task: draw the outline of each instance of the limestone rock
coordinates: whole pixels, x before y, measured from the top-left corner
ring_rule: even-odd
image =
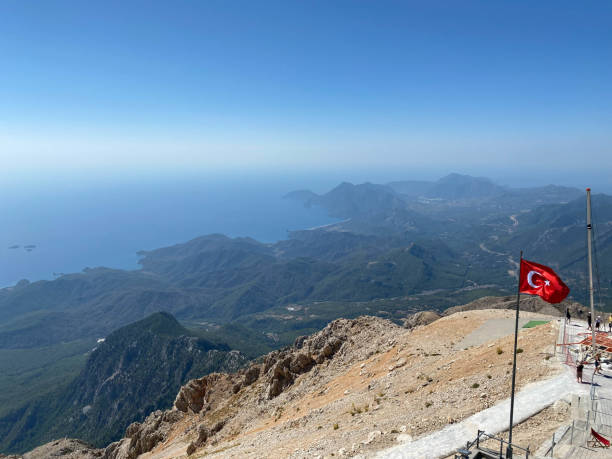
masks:
[[[203,378],[191,380],[186,385],[182,386],[175,400],[174,405],[179,411],[186,412],[190,410],[195,413],[199,412],[202,408],[204,403],[204,396],[206,392],[208,377],[203,377]]]
[[[252,384],[259,378],[260,374],[260,366],[258,365],[252,365],[246,372],[242,383],[244,386],[248,386]]]
[[[431,310],[421,311],[410,315],[404,320],[404,327],[410,329],[420,326],[427,325],[437,320],[442,316],[438,312]]]
[[[186,413],[190,412],[195,413],[208,409],[211,405],[225,399],[229,396],[234,393],[234,389],[238,379],[238,374],[231,375],[216,373],[212,373],[204,377],[189,381],[186,385],[182,386],[177,395],[174,404],[175,408],[179,411]]]
[[[104,450],[103,459],[133,459],[144,453],[151,451],[157,444],[167,439],[168,434],[172,426],[183,417],[183,413],[174,410],[163,412],[158,410],[150,414],[143,423],[134,422],[126,430],[126,437],[120,441],[111,444]]]

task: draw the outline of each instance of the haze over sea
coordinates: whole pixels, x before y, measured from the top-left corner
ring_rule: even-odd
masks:
[[[592,186],[595,192],[611,193],[612,189],[604,176],[554,171],[544,178],[520,171],[514,172],[472,169],[464,171],[434,169],[390,170],[372,168],[368,170],[324,171],[305,171],[301,173],[228,173],[175,172],[134,175],[122,177],[106,176],[67,175],[63,177],[4,180],[0,182],[0,213],[3,223],[0,233],[0,287],[12,286],[21,279],[32,281],[55,278],[61,273],[72,273],[99,266],[126,269],[139,269],[137,251],[150,250],[186,241],[205,234],[220,233],[233,237],[246,235],[262,242],[274,242],[288,237],[288,231],[310,228],[337,221],[318,208],[305,208],[300,204],[282,198],[288,192],[298,189],[308,189],[322,194],[343,181],[384,183],[395,180],[435,180],[452,171],[490,177],[497,183],[514,187],[539,186],[549,183],[577,187]],[[28,245],[36,245],[31,251],[24,249]]]
[[[3,225],[0,235],[0,287],[10,286],[22,279],[35,280],[52,279],[60,273],[79,272],[86,267],[138,268],[136,251],[148,250],[183,242],[205,234],[222,233],[231,236],[249,236],[263,242],[273,242],[287,237],[287,231],[314,227],[335,221],[319,209],[306,209],[301,204],[282,198],[287,193],[295,189],[299,183],[281,178],[238,176],[228,177],[184,177],[131,179],[120,182],[76,180],[59,182],[48,181],[37,186],[2,185],[0,207]],[[306,185],[314,189],[315,179]],[[36,245],[31,251],[24,249],[28,245]]]

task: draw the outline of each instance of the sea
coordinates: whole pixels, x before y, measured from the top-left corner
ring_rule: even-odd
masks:
[[[363,170],[319,171],[259,173],[251,171],[216,173],[197,171],[157,171],[153,173],[109,173],[99,174],[83,172],[47,175],[41,170],[37,175],[13,176],[0,169],[0,288],[10,286],[25,278],[30,281],[50,280],[62,275],[100,266],[130,270],[139,268],[137,252],[181,243],[202,235],[220,233],[233,237],[246,236],[269,243],[287,238],[290,231],[317,227],[337,221],[320,208],[306,208],[300,203],[283,198],[289,191],[309,189],[320,194],[328,191],[343,181],[384,183],[394,180],[434,180],[451,172],[491,177],[497,183],[512,187],[539,186],[551,183],[582,188],[592,185],[594,192],[612,193],[612,189],[606,177],[592,173],[573,174],[552,172],[547,176],[527,176],[524,172],[511,174],[490,170],[418,169],[402,170],[376,169],[372,167]]]
[[[100,266],[131,270],[139,268],[137,252],[177,244],[206,234],[219,233],[232,237],[247,236],[263,242],[274,242],[287,238],[290,231],[316,227],[337,221],[320,208],[306,208],[301,203],[283,198],[287,193],[296,189],[308,188],[324,192],[334,181],[323,183],[312,180],[274,176],[253,176],[245,174],[236,176],[192,175],[164,177],[121,177],[90,179],[83,176],[0,185],[0,287],[11,286],[24,278],[30,281],[50,280],[62,275]]]

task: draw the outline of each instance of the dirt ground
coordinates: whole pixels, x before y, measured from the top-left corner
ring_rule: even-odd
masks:
[[[379,318],[367,318],[368,326],[356,331],[333,359],[300,376],[290,388],[271,401],[263,397],[266,388],[255,384],[232,397],[222,409],[231,417],[225,428],[191,457],[238,457],[303,458],[369,455],[410,437],[414,439],[466,418],[508,397],[510,393],[513,338],[507,323],[514,321],[514,312],[505,310],[479,310],[458,313],[438,320],[429,325],[408,330]],[[560,371],[560,365],[551,357],[558,329],[557,318],[546,324],[520,331],[517,379],[517,389],[531,382],[551,377]],[[513,432],[515,443],[530,445],[532,452],[563,422],[562,415],[551,416],[547,409],[518,426]],[[144,457],[152,458],[181,457],[199,424],[216,413],[209,412],[203,416],[194,414],[178,427],[171,439]],[[522,317],[530,319],[552,319],[535,313],[523,313]],[[471,345],[459,349],[455,347],[469,336]]]

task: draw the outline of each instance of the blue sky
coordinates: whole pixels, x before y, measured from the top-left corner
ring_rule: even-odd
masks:
[[[611,4],[607,2],[527,1],[166,1],[34,1],[6,0],[0,3],[0,178],[57,172],[158,170],[234,170],[293,171],[342,170],[348,168],[406,170],[443,168],[485,174],[488,168],[572,171],[612,172],[612,59]]]

